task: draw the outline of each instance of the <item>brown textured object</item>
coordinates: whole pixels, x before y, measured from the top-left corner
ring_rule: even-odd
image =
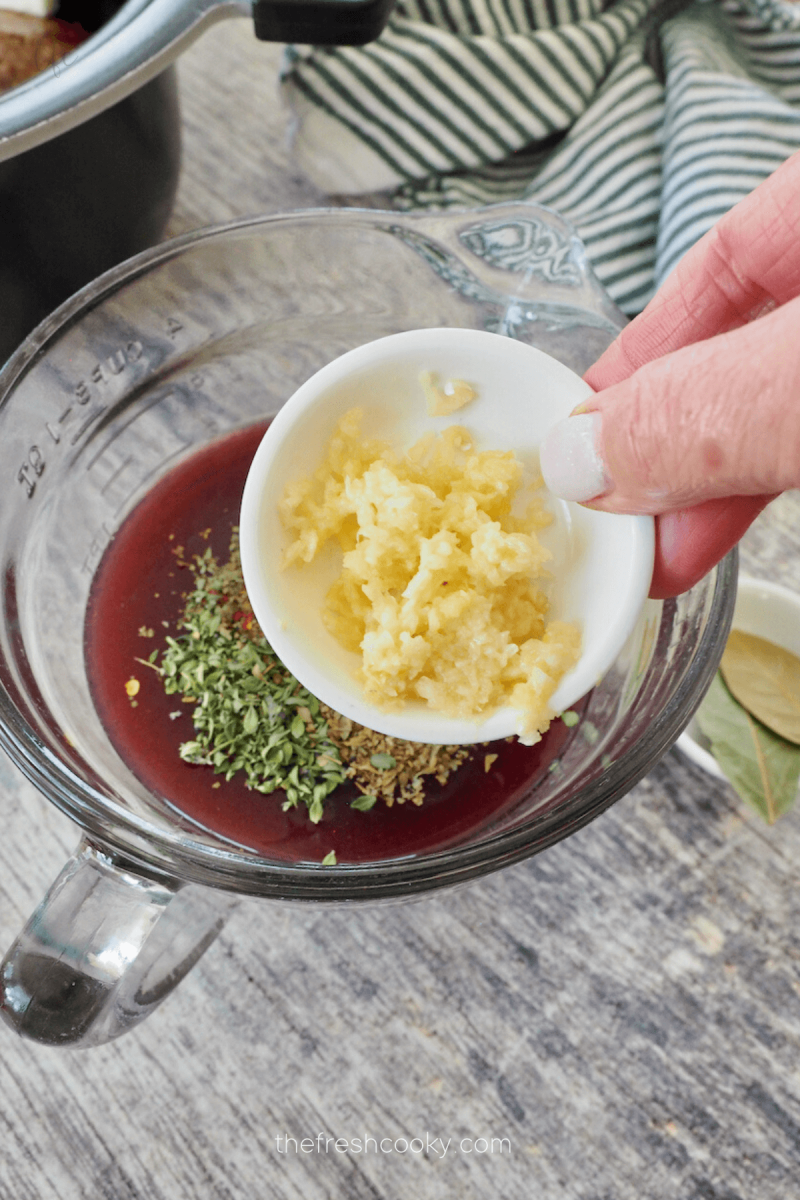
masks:
[[[50,18],[42,18],[0,9],[0,92],[9,90],[48,68],[60,60],[90,35],[78,24]]]
[[[763,638],[734,629],[730,635],[720,666],[723,678],[729,690],[739,704],[776,734],[796,745],[800,745],[800,659],[789,651]]]
[[[392,738],[361,726],[324,705],[320,706],[327,717],[329,735],[339,750],[349,776],[363,794],[372,794],[384,800],[389,808],[395,803],[402,804],[409,800],[419,807],[424,801],[425,776],[430,776],[443,786],[452,773],[469,757],[470,749],[452,745],[431,745]],[[373,759],[387,759],[384,765],[376,765]]]

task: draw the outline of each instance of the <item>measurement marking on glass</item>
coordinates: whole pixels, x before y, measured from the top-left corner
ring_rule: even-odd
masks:
[[[74,447],[88,429],[103,413],[107,411],[108,405],[103,405],[90,412],[81,424],[71,439],[70,443]]]
[[[33,444],[29,449],[27,460],[19,469],[17,479],[25,488],[28,499],[33,496],[36,486],[36,478],[42,475],[45,468],[45,460],[38,445]]]
[[[87,470],[91,470],[102,456],[108,451],[117,439],[127,431],[132,424],[138,420],[151,408],[166,400],[171,396],[176,395],[175,389],[170,386],[165,392],[158,392],[152,396],[132,413],[127,420],[115,425],[107,441],[98,449],[96,453],[86,464]]]
[[[109,526],[108,522],[104,520],[91,542],[81,568],[84,573],[92,574],[95,566],[99,560],[105,548],[116,532],[117,526]]]
[[[163,468],[174,460],[181,457],[187,451],[192,448],[192,443],[186,442],[180,446],[169,455],[164,457],[158,465],[154,467],[148,472],[140,477],[137,481],[136,491],[143,489],[150,479],[158,479],[163,472]],[[126,506],[133,491],[118,505],[112,516],[116,517]]]
[[[134,460],[134,455],[129,455],[117,468],[110,476],[103,486],[100,489],[100,494],[104,495],[109,488],[115,483],[123,472]]]

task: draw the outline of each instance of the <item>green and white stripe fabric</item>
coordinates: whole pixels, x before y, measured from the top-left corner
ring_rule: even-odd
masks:
[[[555,208],[577,227],[598,276],[624,312],[636,313],[688,248],[719,216],[800,146],[800,4],[782,0],[706,0],[665,21],[658,0],[618,0],[604,8],[602,0],[399,0],[387,28],[376,42],[361,48],[288,47],[281,86],[295,117],[294,150],[300,167],[321,188],[333,194],[386,191],[398,208],[469,206],[525,197]]]
[[[663,149],[663,181],[655,278],[662,280],[686,251],[724,213],[800,147],[800,6],[775,5],[775,23],[764,22],[765,0],[755,0],[749,5],[727,0],[719,11],[709,5],[697,5],[663,28],[662,41],[668,66]]]

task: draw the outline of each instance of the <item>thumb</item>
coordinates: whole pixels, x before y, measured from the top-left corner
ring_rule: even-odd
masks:
[[[646,364],[623,381],[597,393],[548,433],[541,447],[541,470],[550,489],[564,499],[593,502],[591,507],[606,511],[648,514],[668,513],[727,496],[767,496],[800,484],[800,296],[746,326],[685,347]]]

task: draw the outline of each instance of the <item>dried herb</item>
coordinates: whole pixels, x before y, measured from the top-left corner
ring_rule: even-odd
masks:
[[[735,629],[729,637],[720,667],[725,682],[732,695],[745,709],[775,733],[795,744],[800,744],[800,659],[786,650],[762,638]]]
[[[423,804],[425,779],[433,777],[442,785],[469,755],[470,749],[456,746],[433,746],[390,738],[360,726],[324,705],[302,687],[278,659],[257,624],[243,583],[237,531],[233,530],[228,563],[219,564],[209,550],[187,563],[179,546],[175,551],[179,564],[194,574],[194,589],[187,597],[178,637],[167,637],[167,647],[159,663],[156,649],[145,663],[160,673],[167,694],[180,693],[184,701],[195,705],[192,716],[196,737],[180,746],[181,757],[189,763],[210,765],[227,780],[244,771],[247,786],[266,794],[283,787],[287,797],[284,809],[305,803],[313,823],[322,819],[324,799],[345,780],[352,780],[361,793],[350,807],[368,813],[378,802]]]
[[[169,637],[159,668],[166,693],[179,693],[192,704],[195,739],[180,745],[180,756],[188,763],[210,765],[228,781],[238,772],[244,772],[248,786],[265,794],[282,787],[286,792],[285,810],[304,802],[313,823],[321,820],[324,798],[345,780],[345,771],[338,750],[328,735],[327,723],[318,701],[285,668],[257,627],[243,592],[237,541],[232,543],[230,561],[220,568],[209,549],[194,562],[195,589],[187,598],[180,637]]]
[[[378,753],[370,755],[370,761],[372,766],[380,770],[389,770],[393,768],[397,765],[395,757],[393,755],[385,753]]]
[[[752,715],[735,699],[718,672],[696,718],[702,732],[711,744],[711,751],[722,769],[742,799],[756,810],[767,822],[772,823],[794,805],[800,779],[800,748],[774,733]]]
[[[423,805],[425,781],[432,778],[443,786],[449,777],[472,753],[469,747],[449,745],[432,745],[393,738],[367,729],[321,704],[321,709],[327,715],[329,735],[337,746],[348,776],[366,796],[375,795],[390,807],[395,803],[402,804],[408,801],[417,806]]]
[[[362,812],[366,812],[371,810],[377,802],[377,796],[365,793],[361,793],[356,799],[352,801],[350,807]]]

